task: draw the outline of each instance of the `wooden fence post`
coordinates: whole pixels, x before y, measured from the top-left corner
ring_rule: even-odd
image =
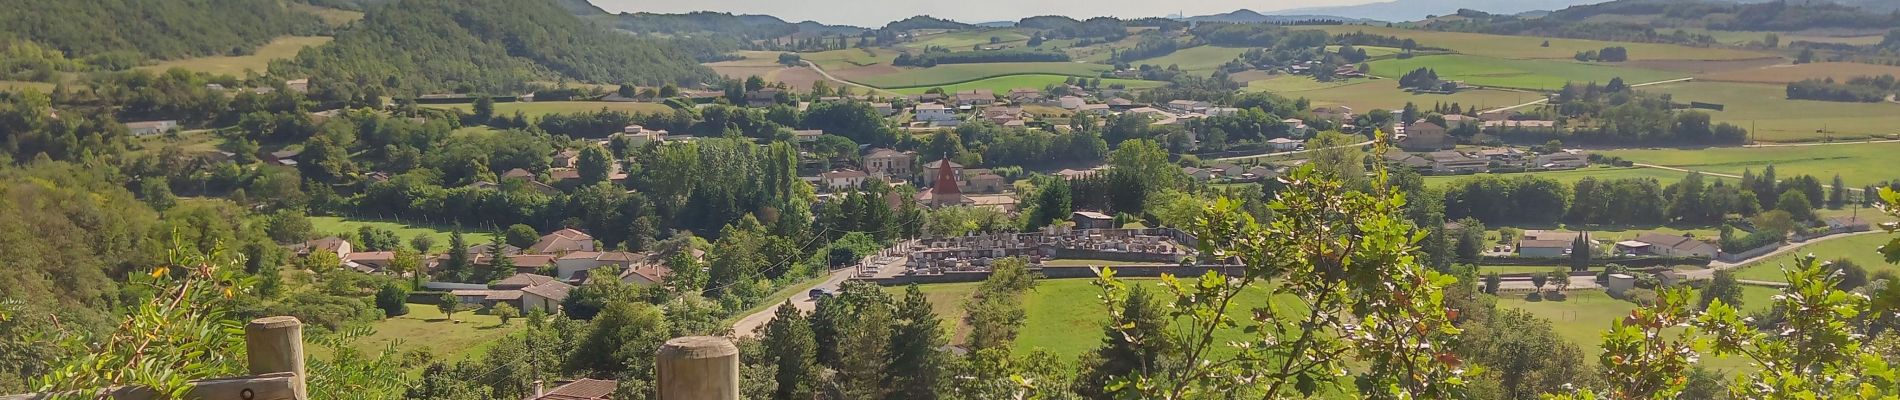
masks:
[[[673,338],[659,348],[656,359],[658,378],[659,400],[739,400],[739,370],[738,349],[731,341],[723,337],[705,336]]]
[[[301,322],[293,316],[275,316],[252,320],[245,328],[249,370],[250,374],[261,375],[276,373],[289,373],[294,374],[291,384],[296,399],[301,400],[308,399],[303,344],[301,336]]]

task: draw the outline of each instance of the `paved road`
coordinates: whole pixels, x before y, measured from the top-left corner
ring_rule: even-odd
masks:
[[[740,339],[754,336],[756,330],[772,320],[778,308],[784,303],[781,301],[765,309],[750,315],[745,316],[734,323],[733,334]],[[856,266],[832,271],[825,280],[812,288],[820,288],[830,292],[836,292],[844,282],[860,271]],[[811,290],[807,289],[793,294],[790,299],[795,307],[805,312],[814,311],[816,303],[809,295]],[[899,271],[908,259],[904,257],[891,257],[893,258],[880,269],[884,275],[891,275]],[[898,249],[907,249],[913,242],[906,241],[892,248],[894,253]]]
[[[1314,151],[1348,147],[1360,147],[1372,145],[1375,141],[1370,140],[1355,144],[1325,148],[1303,150],[1275,153],[1270,153],[1254,155],[1219,158],[1203,161],[1228,161],[1257,158],[1276,156],[1300,154]]]
[[[1798,243],[1790,243],[1772,252],[1748,259],[1732,262],[1712,261],[1708,269],[1689,271],[1685,273],[1692,279],[1699,279],[1712,278],[1714,271],[1729,269],[1743,266],[1772,257],[1794,251],[1804,246],[1836,239],[1869,234],[1886,233],[1880,230],[1866,231],[1831,235]]]

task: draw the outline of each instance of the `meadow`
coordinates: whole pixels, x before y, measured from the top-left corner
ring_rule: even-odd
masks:
[[[966,51],[976,45],[986,45],[992,43],[992,38],[997,39],[997,43],[1011,43],[1017,46],[1023,45],[1015,42],[1025,42],[1031,37],[1014,29],[992,29],[990,30],[975,30],[951,32],[926,36],[914,41],[903,44],[914,49],[921,49],[931,46],[936,46],[948,48],[953,51]]]
[[[329,43],[334,38],[318,36],[288,36],[277,38],[258,48],[252,55],[199,57],[161,62],[150,66],[139,67],[139,69],[157,72],[168,70],[172,68],[183,68],[190,71],[232,75],[243,78],[247,71],[253,71],[261,75],[267,71],[270,61],[294,56],[304,48]]]
[[[1153,65],[1165,68],[1169,66],[1178,66],[1181,70],[1193,75],[1204,76],[1210,74],[1224,64],[1235,59],[1250,49],[1247,48],[1207,46],[1199,46],[1179,50],[1164,56],[1128,62],[1132,65]]]
[[[1900,265],[1889,264],[1875,251],[1893,237],[1880,232],[1847,237],[1842,237],[1815,243],[1803,245],[1795,250],[1761,260],[1735,271],[1738,279],[1780,282],[1786,281],[1781,268],[1794,267],[1797,255],[1811,255],[1824,262],[1842,258],[1848,258],[1871,274],[1880,271],[1900,273]],[[1872,213],[1877,211],[1864,209],[1863,213]]]
[[[1060,360],[1072,362],[1100,345],[1107,317],[1107,308],[1096,299],[1102,294],[1092,279],[1046,279],[1037,281],[1037,287],[1023,298],[1023,303],[1027,316],[1015,348],[1024,353],[1038,349],[1051,351]],[[963,304],[972,294],[979,283],[952,283],[919,286],[946,327],[952,332],[952,342],[961,343],[971,328],[961,322],[964,315]],[[1263,289],[1254,289],[1240,296],[1232,308],[1244,310],[1267,306],[1267,292]],[[1124,279],[1131,285],[1146,285],[1150,294],[1166,297],[1157,286],[1159,279]],[[1216,334],[1217,343],[1243,339],[1248,335],[1239,329],[1227,329]],[[1285,311],[1300,308],[1296,300],[1274,301],[1275,309]],[[899,297],[903,294],[905,287],[886,287],[886,291]]]
[[[1105,65],[1068,62],[1020,62],[1016,63],[950,64],[924,68],[906,68],[896,73],[852,79],[857,83],[887,89],[893,89],[940,86],[971,82],[995,77],[1030,74],[1062,75],[1095,78],[1111,67]]]
[[[1821,62],[1805,64],[1782,64],[1750,69],[1700,75],[1696,79],[1708,81],[1783,84],[1811,79],[1832,79],[1843,81],[1856,77],[1865,76],[1893,75],[1900,76],[1900,67],[1849,62]]]
[[[1861,103],[1787,99],[1785,87],[1781,85],[1697,81],[1682,82],[1644,87],[1638,90],[1669,94],[1678,102],[1700,101],[1725,105],[1724,111],[1705,110],[1716,122],[1726,122],[1750,129],[1754,140],[1761,142],[1797,142],[1865,138],[1900,133],[1900,104],[1886,103]]]
[[[432,355],[437,359],[451,362],[479,357],[498,339],[518,331],[528,323],[525,319],[517,319],[504,326],[497,317],[470,311],[457,311],[454,316],[456,323],[446,322],[446,316],[432,304],[413,304],[408,304],[409,314],[380,320],[369,324],[375,333],[352,341],[351,347],[366,354],[379,354],[394,344],[402,351],[420,350]],[[327,357],[328,349],[312,348],[313,356]]]
[[[1469,90],[1453,94],[1422,94],[1406,92],[1398,88],[1395,79],[1370,80],[1358,79],[1345,82],[1319,82],[1309,77],[1282,75],[1277,77],[1249,82],[1244,90],[1271,92],[1290,98],[1305,98],[1312,101],[1315,106],[1342,105],[1364,112],[1374,109],[1399,110],[1407,103],[1412,103],[1425,107],[1440,103],[1449,104],[1455,103],[1468,107],[1475,106],[1484,109],[1512,106],[1543,98],[1541,94],[1536,93],[1487,89]]]
[[[1464,54],[1503,58],[1532,59],[1571,59],[1578,52],[1616,46],[1628,48],[1630,60],[1726,60],[1770,57],[1774,54],[1719,48],[1703,48],[1666,44],[1613,42],[1590,40],[1498,35],[1452,32],[1429,31],[1366,25],[1327,25],[1323,26],[1296,26],[1292,29],[1317,29],[1333,34],[1359,32],[1415,39],[1421,46],[1445,48]],[[1550,43],[1548,47],[1542,46],[1546,42]]]
[[[658,103],[636,102],[552,101],[550,102],[521,102],[495,103],[496,115],[511,115],[519,111],[530,117],[549,114],[587,112],[598,111],[603,109],[633,113],[669,113],[673,111],[671,107]],[[423,107],[457,110],[472,113],[473,104],[431,104]]]
[[[812,62],[828,70],[884,64],[888,64],[897,56],[897,52],[888,50],[872,49],[859,49],[855,48],[817,52],[800,53],[801,59]]]
[[[1538,90],[1558,90],[1567,82],[1607,82],[1614,78],[1620,77],[1630,84],[1660,81],[1685,77],[1684,74],[1656,70],[1622,67],[1607,63],[1582,63],[1569,61],[1508,59],[1473,55],[1454,54],[1420,56],[1407,59],[1387,59],[1370,62],[1371,74],[1392,79],[1419,68],[1431,68],[1441,79],[1464,81],[1473,85]]]
[[[1900,178],[1900,171],[1893,168],[1893,156],[1900,153],[1900,143],[1858,144],[1782,147],[1679,149],[1636,149],[1599,151],[1602,155],[1621,157],[1630,161],[1702,171],[1740,175],[1747,169],[1759,174],[1768,165],[1773,164],[1780,179],[1800,175],[1814,175],[1826,185],[1837,172],[1849,186],[1856,188],[1882,181]]]
[[[393,231],[406,247],[411,239],[419,235],[426,235],[433,238],[433,250],[444,251],[449,247],[452,231],[441,228],[414,225],[398,222],[369,220],[328,216],[313,216],[309,218],[313,226],[313,231],[320,235],[329,236],[338,236],[348,238],[356,234],[362,225]],[[493,235],[480,228],[469,228],[463,230],[464,241],[470,245],[489,243],[493,241]]]
[[[1667,185],[1681,180],[1687,173],[1653,168],[1596,166],[1573,170],[1494,174],[1427,176],[1423,179],[1428,186],[1442,186],[1474,176],[1494,176],[1508,178],[1523,175],[1532,175],[1556,180],[1568,185],[1587,177],[1603,180],[1633,178],[1649,178],[1656,179]],[[1721,179],[1714,177],[1704,177],[1710,179]]]
[[[1063,83],[1073,76],[1048,74],[1023,74],[1002,76],[954,84],[930,86],[921,86],[893,89],[895,93],[907,95],[921,94],[933,88],[941,88],[945,91],[953,93],[959,91],[981,89],[988,89],[1000,94],[1016,88],[1029,88],[1041,90],[1050,85]],[[1115,84],[1120,84],[1132,89],[1160,87],[1166,82],[1124,79],[1102,78],[1103,87]]]
[[[1601,290],[1575,290],[1567,293],[1566,299],[1559,301],[1528,301],[1522,295],[1510,294],[1499,296],[1496,303],[1499,308],[1515,308],[1551,321],[1556,334],[1583,349],[1586,362],[1594,364],[1597,354],[1601,352],[1602,334],[1607,331],[1613,321],[1625,318],[1637,306],[1633,303],[1613,298]],[[1744,285],[1740,310],[1745,313],[1765,310],[1775,289]],[[1753,368],[1741,357],[1722,358],[1706,355],[1701,360],[1701,365],[1714,369],[1728,369]]]
[[[0,80],[0,92],[22,92],[30,89],[42,93],[49,93],[55,88],[56,84],[47,82],[13,81]]]
[[[1395,55],[1403,52],[1403,50],[1398,48],[1373,46],[1355,46],[1357,49],[1364,50],[1369,58],[1376,58]],[[1325,47],[1328,52],[1337,52],[1341,46],[1335,45],[1330,45]]]

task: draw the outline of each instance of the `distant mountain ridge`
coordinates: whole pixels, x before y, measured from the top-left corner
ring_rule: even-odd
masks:
[[[1514,14],[1542,10],[1556,10],[1574,6],[1598,3],[1604,0],[1392,0],[1394,1],[1345,6],[1337,6],[1302,8],[1273,11],[1266,14],[1275,16],[1325,15],[1393,22],[1415,21],[1434,16],[1454,14],[1460,9],[1472,9],[1494,14]]]
[[[1301,21],[1322,20],[1336,20],[1346,22],[1371,22],[1367,19],[1333,15],[1307,14],[1278,14],[1268,15],[1248,9],[1241,9],[1229,13],[1206,15],[1180,18],[1180,20],[1191,22],[1219,22],[1242,23],[1288,23]]]

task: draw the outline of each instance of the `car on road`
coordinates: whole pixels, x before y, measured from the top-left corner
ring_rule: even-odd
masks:
[[[808,291],[808,297],[815,301],[832,296],[832,293],[822,288],[814,288]]]

